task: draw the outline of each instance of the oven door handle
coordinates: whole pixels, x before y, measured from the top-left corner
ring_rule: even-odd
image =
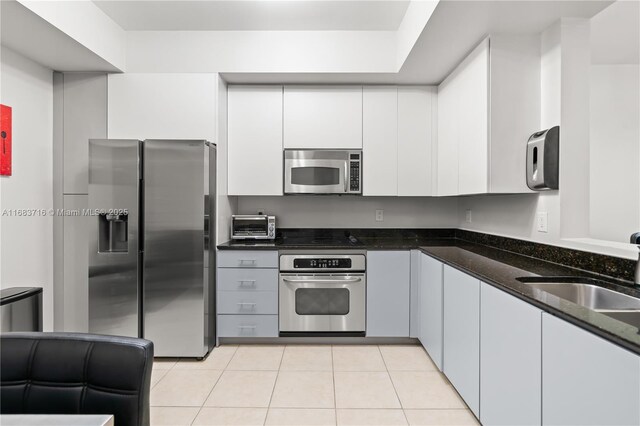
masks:
[[[323,283],[330,284],[353,283],[362,281],[362,278],[358,277],[353,277],[353,278],[337,280],[331,279],[292,279],[284,277],[281,279],[286,282],[295,283]]]

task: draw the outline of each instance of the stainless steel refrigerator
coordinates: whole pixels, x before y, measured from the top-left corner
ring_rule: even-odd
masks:
[[[93,333],[143,337],[154,342],[155,357],[203,357],[215,344],[215,252],[215,229],[216,149],[214,144],[201,140],[89,140],[89,204],[91,225],[89,231],[89,331]]]

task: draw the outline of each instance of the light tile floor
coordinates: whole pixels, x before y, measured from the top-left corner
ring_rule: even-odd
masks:
[[[204,361],[172,359],[156,359],[153,366],[151,400],[151,425],[298,425],[477,425],[478,423],[454,389],[439,372],[424,350],[419,346],[367,346],[247,345],[236,346],[227,345],[216,348]]]

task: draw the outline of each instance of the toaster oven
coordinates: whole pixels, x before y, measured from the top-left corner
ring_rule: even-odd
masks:
[[[257,215],[232,215],[231,220],[231,233],[232,239],[275,239],[276,231],[276,223],[275,216],[272,216],[259,214]]]

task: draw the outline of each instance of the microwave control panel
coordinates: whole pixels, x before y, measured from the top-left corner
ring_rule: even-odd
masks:
[[[361,168],[360,154],[350,154],[350,179],[349,186],[350,192],[361,192],[360,184]]]

